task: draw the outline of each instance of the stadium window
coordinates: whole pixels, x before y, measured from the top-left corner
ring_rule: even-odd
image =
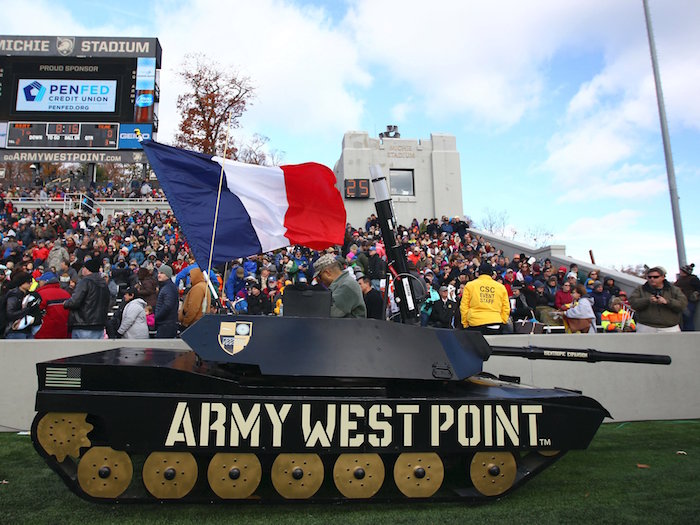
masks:
[[[390,169],[390,189],[391,195],[398,196],[415,196],[414,187],[414,170],[404,169]]]

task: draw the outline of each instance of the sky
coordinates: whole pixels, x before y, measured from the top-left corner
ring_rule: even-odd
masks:
[[[343,133],[360,129],[375,137],[390,124],[398,125],[403,138],[429,139],[432,132],[454,134],[461,161],[464,213],[479,225],[487,216],[505,215],[512,231],[545,231],[554,235],[550,243],[564,245],[568,256],[587,261],[591,249],[598,264],[607,268],[643,264],[665,266],[672,277],[679,268],[662,140],[642,0],[435,0],[431,2],[408,0],[153,0],[149,1],[55,0],[0,0],[0,34],[35,35],[158,37],[163,48],[159,141],[172,141],[179,121],[174,102],[183,88],[176,73],[186,53],[200,52],[224,66],[250,77],[257,90],[253,105],[241,120],[242,133],[268,136],[272,148],[283,153],[283,163],[317,161],[332,167],[340,156]],[[700,2],[696,0],[649,0],[666,108],[688,262],[700,263],[700,33]]]

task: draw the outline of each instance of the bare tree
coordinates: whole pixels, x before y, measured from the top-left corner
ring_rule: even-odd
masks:
[[[283,154],[277,150],[268,150],[269,137],[264,136],[256,133],[248,142],[241,142],[235,141],[233,149],[231,151],[231,158],[238,161],[250,164],[265,165],[279,165],[283,156]]]
[[[644,278],[645,274],[649,267],[644,264],[639,264],[635,265],[623,265],[619,267],[613,266],[613,268],[623,273],[631,275],[642,278]]]
[[[536,247],[541,248],[547,246],[553,238],[553,234],[542,225],[538,225],[533,227],[529,227],[523,235],[523,241]]]
[[[229,120],[233,128],[239,127],[239,120],[251,102],[254,95],[254,89],[249,78],[235,72],[227,72],[217,63],[210,60],[201,54],[188,54],[185,58],[179,70],[179,75],[186,83],[186,91],[178,97],[177,106],[181,116],[181,120],[175,140],[177,145],[209,154],[223,154]],[[228,150],[233,150],[235,146],[233,138],[229,136]]]
[[[484,217],[479,224],[479,228],[487,232],[504,237],[506,233],[506,228],[508,220],[508,212],[504,210],[497,211],[488,208],[484,210]]]
[[[540,225],[528,228],[523,232],[514,226],[508,223],[508,212],[504,210],[493,210],[488,208],[484,210],[484,217],[477,227],[487,232],[497,235],[506,239],[515,240],[540,248],[548,245],[553,238],[553,234],[545,227]]]

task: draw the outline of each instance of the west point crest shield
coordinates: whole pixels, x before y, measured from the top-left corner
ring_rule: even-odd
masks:
[[[58,53],[63,56],[67,56],[72,54],[74,50],[75,44],[75,37],[57,37],[57,42],[56,44]]]
[[[243,350],[249,342],[252,335],[252,322],[244,321],[239,321],[235,322],[221,322],[218,338],[219,343],[222,349],[229,354],[233,355]]]

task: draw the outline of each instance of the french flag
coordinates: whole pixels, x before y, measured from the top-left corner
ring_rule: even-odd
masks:
[[[322,164],[312,163],[274,167],[247,164],[171,147],[146,139],[141,144],[194,254],[198,264],[208,265],[220,177],[223,169],[223,177],[212,259],[212,265],[273,250],[294,244],[320,250],[343,242],[346,223],[346,213],[341,196],[335,185],[336,179],[332,171]]]

